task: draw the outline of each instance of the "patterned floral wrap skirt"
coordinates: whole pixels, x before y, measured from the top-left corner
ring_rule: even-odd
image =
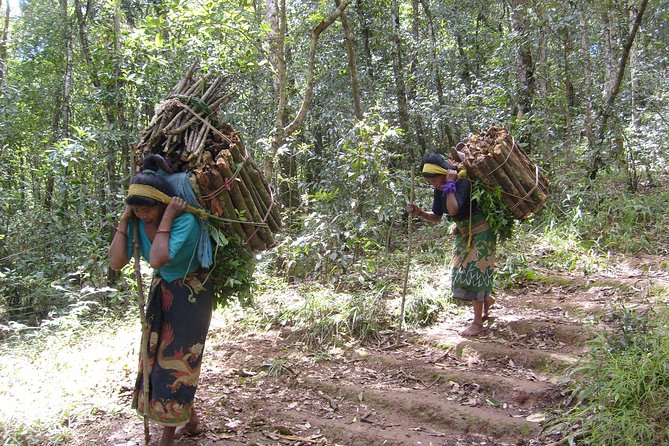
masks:
[[[189,420],[200,373],[201,362],[212,313],[213,293],[211,285],[200,281],[201,274],[192,273],[183,279],[169,283],[159,277],[154,277],[149,295],[146,311],[147,320],[150,330],[148,352],[149,386],[149,408],[146,414],[150,420],[165,426],[177,426],[185,423]],[[143,361],[140,354],[139,372],[136,382],[132,406],[142,417],[145,413],[143,387]]]
[[[471,219],[471,225],[469,219],[456,222],[457,227],[455,244],[451,266],[451,287],[453,298],[462,301],[485,301],[492,291],[494,275],[496,243],[496,236],[481,214],[475,214]]]

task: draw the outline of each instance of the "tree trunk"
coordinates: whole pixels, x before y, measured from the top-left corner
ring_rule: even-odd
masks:
[[[411,104],[415,136],[416,143],[423,153],[428,152],[428,147],[425,135],[425,130],[420,111],[416,103],[417,96],[416,91],[416,84],[419,75],[418,71],[419,59],[418,49],[420,40],[419,7],[420,0],[412,0],[413,13],[412,30],[412,34],[414,41],[413,51],[411,63],[411,78],[408,84],[408,98]]]
[[[350,28],[347,15],[345,11],[342,11],[340,18],[344,32],[348,58],[348,68],[351,81],[352,95],[356,119],[360,122],[363,118],[363,115],[360,96],[360,89],[357,69],[355,47],[355,40]],[[335,0],[336,7],[340,6],[342,0]]]
[[[10,6],[7,0],[5,11],[6,9],[2,30],[0,33],[0,98],[4,98],[4,79],[6,74],[7,66],[7,45],[9,32],[10,16]],[[2,11],[2,0],[0,0],[0,11]]]
[[[541,105],[541,135],[548,135],[550,125],[549,121],[550,117],[548,106],[549,102],[548,95],[549,63],[548,54],[548,43],[549,30],[546,21],[542,20],[543,24],[539,31],[541,36],[539,41],[537,65],[537,70],[539,74],[537,81],[537,92]]]
[[[639,136],[643,104],[639,75],[640,69],[640,63],[638,39],[635,39],[630,49],[630,82],[632,109],[631,130],[630,141],[628,151],[628,156],[625,157],[625,166],[627,172],[628,184],[630,191],[636,191],[638,186],[639,179],[635,163],[636,156],[635,149],[638,145]],[[635,17],[638,11],[636,6],[632,0],[629,5],[630,27],[630,34],[633,30],[633,26]]]
[[[532,104],[535,93],[535,84],[534,65],[532,57],[531,45],[529,41],[529,26],[526,15],[526,7],[525,0],[509,0],[512,8],[511,19],[513,29],[517,37],[515,51],[515,60],[517,75],[517,88],[516,101],[521,119],[532,112]],[[526,151],[531,153],[532,142],[530,137],[531,133],[527,133],[527,136],[523,135],[526,145]]]
[[[304,163],[304,176],[309,189],[309,193],[314,193],[319,186],[318,186],[322,177],[324,154],[324,150],[326,146],[324,139],[323,128],[317,116],[310,120],[311,122],[311,132],[313,135],[313,156],[308,160],[310,161]]]
[[[581,52],[583,59],[583,72],[584,74],[583,87],[581,94],[585,101],[584,108],[585,134],[589,153],[595,153],[595,144],[596,146],[594,127],[593,97],[594,91],[592,77],[592,61],[590,56],[591,46],[589,35],[587,12],[588,1],[582,0],[579,5],[580,15],[580,36]]]
[[[274,133],[271,144],[271,155],[266,159],[265,168],[267,176],[271,181],[273,177],[273,168],[274,158],[285,141],[284,128],[284,119],[286,103],[286,69],[285,46],[285,29],[286,25],[285,10],[285,0],[267,0],[266,7],[266,21],[269,26],[270,31],[269,36],[269,60],[275,74],[272,79],[273,85],[273,90],[277,107],[275,117],[275,124]]]
[[[460,71],[460,75],[462,80],[465,87],[465,91],[467,95],[471,94],[472,90],[472,71],[470,62],[465,51],[463,38],[461,34],[457,33],[455,36],[459,61]]]
[[[602,51],[604,58],[604,87],[605,97],[612,90],[615,80],[615,73],[617,69],[616,57],[616,52],[618,48],[618,40],[616,37],[616,30],[615,5],[613,1],[608,0],[606,5],[602,10]]]
[[[121,167],[122,177],[129,178],[134,173],[130,168],[130,144],[128,138],[127,124],[125,106],[125,98],[122,78],[122,67],[123,61],[122,57],[121,36],[121,2],[117,0],[114,5],[114,81],[115,91],[113,96],[116,100],[113,106],[115,127],[120,132],[121,160]],[[106,143],[107,152],[106,157],[107,179],[101,189],[100,202],[102,203],[101,210],[102,215],[107,215],[106,203],[114,190],[118,190],[120,181],[118,173],[118,168],[116,144],[111,142]],[[117,279],[119,272],[108,268],[108,280],[113,283]]]
[[[566,149],[570,152],[574,144],[572,133],[572,124],[573,116],[572,112],[575,108],[576,104],[575,94],[575,90],[572,78],[571,67],[569,60],[572,52],[572,42],[569,27],[563,27],[560,31],[562,46],[562,69],[563,73],[562,77],[563,81],[565,96],[564,119],[564,136]]]
[[[68,11],[68,0],[60,0],[60,4],[64,18],[65,28],[65,42],[66,46],[65,61],[65,72],[63,78],[63,86],[60,125],[60,137],[65,138],[69,137],[69,130],[71,114],[71,98],[73,86],[73,42],[71,22]]]
[[[649,0],[641,0],[641,3],[632,23],[630,32],[622,49],[622,54],[618,66],[617,72],[611,89],[607,92],[602,112],[599,115],[597,131],[597,141],[592,159],[589,175],[590,180],[594,180],[603,165],[603,149],[608,120],[612,113],[615,100],[620,89],[625,72],[631,48],[637,34]]]
[[[363,6],[363,0],[357,0],[356,7],[360,21],[359,25],[361,30],[363,45],[363,50],[365,62],[365,74],[370,84],[374,84],[374,75],[373,60],[370,42],[371,34],[370,26],[367,20]]]
[[[431,59],[430,63],[432,70],[434,83],[437,95],[437,99],[439,108],[439,115],[442,116],[446,106],[442,76],[439,68],[440,64],[437,60],[437,41],[434,22],[429,5],[429,0],[421,0],[421,1],[428,25],[430,37],[430,53]],[[452,128],[448,121],[448,118],[444,117],[437,125],[438,137],[439,141],[443,143],[444,139],[446,140],[446,147],[454,147],[457,142],[454,137]]]
[[[322,21],[312,30],[310,44],[309,53],[307,61],[307,71],[305,91],[302,103],[298,111],[296,116],[290,124],[285,128],[286,136],[290,136],[301,127],[306,117],[307,112],[310,107],[313,94],[313,89],[315,81],[314,74],[315,59],[318,41],[321,34],[326,29],[339,18],[342,13],[352,0],[343,0],[340,4],[327,18]]]
[[[286,125],[287,93],[287,69],[285,39],[287,28],[285,0],[267,0],[267,7],[266,20],[271,30],[270,36],[269,55],[270,61],[276,74],[273,79],[273,85],[277,107],[274,132],[271,142],[271,152],[265,163],[265,172],[270,181],[273,177],[274,161],[282,147],[286,144],[288,138],[296,132],[302,125],[310,108],[315,81],[314,72],[317,46],[320,34],[339,18],[351,0],[343,0],[335,10],[326,18],[319,23],[311,32],[309,51],[307,61],[306,84],[304,88],[304,96],[300,107],[292,121]],[[292,159],[282,159],[280,164],[290,172],[294,172]]]
[[[400,36],[400,23],[399,8],[397,0],[393,0],[391,5],[393,20],[393,29],[392,40],[394,48],[393,66],[395,85],[395,89],[400,127],[405,131],[405,135],[408,135],[409,129],[409,116],[407,102],[407,94],[403,71],[404,64],[403,59],[403,54]]]
[[[117,123],[117,127],[121,133],[121,137],[120,141],[121,147],[121,167],[122,177],[129,178],[134,172],[131,168],[131,163],[130,142],[128,138],[129,133],[126,106],[126,95],[121,93],[127,90],[124,87],[125,82],[122,78],[123,57],[121,36],[122,38],[122,29],[121,25],[122,18],[121,1],[117,0],[114,12],[114,45],[116,52],[115,59],[115,83],[117,91],[116,97]],[[120,182],[119,177],[115,171],[110,180],[112,185],[118,186]]]
[[[86,69],[91,79],[92,84],[97,88],[100,88],[100,82],[98,76],[98,71],[94,65],[90,52],[87,34],[87,16],[90,9],[87,7],[87,14],[85,17],[82,11],[82,6],[80,0],[74,0],[74,10],[77,21],[79,38],[82,54],[86,63]]]
[[[52,142],[65,139],[69,137],[69,132],[71,108],[71,102],[73,75],[73,61],[72,54],[73,48],[71,22],[68,11],[68,0],[59,0],[64,26],[64,45],[65,49],[64,60],[65,67],[62,79],[62,88],[60,98],[56,103],[56,107],[52,123]],[[55,188],[55,172],[51,171],[47,174],[46,189],[44,199],[44,207],[48,210],[52,210]],[[67,201],[66,196],[63,202]]]

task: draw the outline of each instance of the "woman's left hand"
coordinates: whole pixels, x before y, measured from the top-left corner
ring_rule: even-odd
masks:
[[[185,211],[187,204],[182,198],[178,197],[172,197],[171,201],[166,208],[162,218],[168,217],[172,220],[179,216]]]
[[[449,169],[446,175],[447,182],[448,181],[457,181],[458,177],[458,172],[455,170]]]

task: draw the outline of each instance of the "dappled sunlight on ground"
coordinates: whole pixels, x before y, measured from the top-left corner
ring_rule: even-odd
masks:
[[[136,350],[139,339],[139,324],[120,320],[112,326],[105,325],[94,327],[80,325],[75,321],[67,321],[70,325],[67,329],[50,335],[36,332],[24,336],[33,338],[31,342],[19,344],[10,340],[0,347],[0,420],[4,423],[14,425],[29,425],[36,423],[60,425],[64,428],[79,421],[89,419],[101,411],[111,413],[127,410],[127,406],[119,400],[119,381],[124,380],[130,385],[137,364]]]

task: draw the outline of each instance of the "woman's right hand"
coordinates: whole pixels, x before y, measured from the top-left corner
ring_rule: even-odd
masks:
[[[410,216],[414,216],[422,214],[422,209],[414,203],[407,203],[407,205],[406,209]]]
[[[129,262],[129,258],[127,255],[128,227],[130,219],[135,215],[130,206],[126,206],[123,213],[120,218],[119,224],[115,231],[109,250],[110,267],[115,270],[119,270],[125,266]]]
[[[134,215],[134,213],[129,205],[128,204],[125,208],[123,213],[120,218],[120,222],[124,222],[126,223],[130,221],[130,220]]]

